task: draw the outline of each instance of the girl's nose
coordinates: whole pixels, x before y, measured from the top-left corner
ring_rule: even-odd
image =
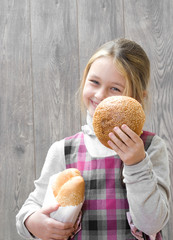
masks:
[[[99,88],[95,94],[95,97],[100,101],[101,101],[106,98],[106,90],[102,88],[100,90]]]

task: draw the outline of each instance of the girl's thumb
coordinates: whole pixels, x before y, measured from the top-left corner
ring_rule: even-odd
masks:
[[[45,206],[42,210],[42,213],[46,215],[51,215],[49,214],[55,211],[59,208],[59,204],[57,203],[50,206],[46,207]]]

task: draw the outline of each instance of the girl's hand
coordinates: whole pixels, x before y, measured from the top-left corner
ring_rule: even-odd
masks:
[[[68,239],[69,236],[72,235],[73,231],[74,231],[73,224],[71,223],[65,223],[59,222],[54,219],[50,218],[50,213],[56,211],[59,207],[59,205],[57,204],[55,205],[50,207],[44,208],[42,208],[31,215],[26,219],[25,224],[25,225],[27,228],[34,236],[43,240],[47,240]]]
[[[119,140],[112,131],[110,134],[109,132],[109,136],[111,140],[108,141],[109,146],[116,152],[124,163],[124,164],[128,165],[132,165],[136,164],[141,161],[145,158],[145,154],[144,145],[142,139],[126,125],[124,123],[121,127],[121,130],[119,127],[115,127],[114,130],[114,131],[120,138]]]

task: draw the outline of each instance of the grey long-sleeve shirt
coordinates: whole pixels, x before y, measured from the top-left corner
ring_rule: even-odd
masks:
[[[124,166],[123,173],[127,191],[127,196],[129,204],[130,212],[134,225],[139,229],[149,235],[156,233],[164,227],[168,221],[169,217],[169,189],[170,185],[169,178],[169,165],[166,147],[164,141],[159,136],[155,135],[148,150],[147,150],[145,159],[136,165],[128,166]],[[16,224],[18,232],[20,235],[26,238],[32,238],[24,223],[28,216],[42,207],[42,205],[50,176],[64,170],[65,169],[64,144],[64,140],[61,140],[54,143],[49,150],[39,179],[35,181],[35,189],[29,196],[16,217]],[[82,130],[84,133],[84,140],[88,151],[92,157],[105,157],[115,155],[115,151],[112,150],[105,147],[99,142],[94,133],[92,125],[92,118],[87,114],[87,125],[83,126]]]

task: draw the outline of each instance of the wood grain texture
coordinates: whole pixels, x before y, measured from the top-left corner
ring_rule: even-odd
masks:
[[[151,94],[150,111],[145,127],[150,130],[156,133],[163,138],[167,146],[168,150],[170,166],[171,190],[171,205],[170,220],[164,230],[164,240],[168,240],[173,239],[173,233],[172,229],[173,223],[173,208],[172,203],[173,195],[173,155],[172,142],[173,130],[172,126],[173,112],[173,93],[172,95],[173,85],[172,77],[173,71],[173,52],[172,48],[173,44],[173,27],[172,23],[173,19],[173,2],[168,0],[164,1],[143,1],[129,1],[125,0],[124,8],[125,22],[125,36],[138,42],[144,47],[151,61],[151,83],[150,90]]]
[[[1,83],[0,92],[0,209],[0,239],[11,240],[23,239],[17,235],[15,224],[15,216],[30,192],[33,188],[33,180],[38,177],[50,145],[54,142],[79,131],[81,119],[79,105],[75,96],[85,65],[97,47],[109,40],[120,37],[126,37],[134,40],[141,44],[146,51],[151,61],[151,90],[152,94],[151,109],[146,125],[147,129],[155,132],[164,139],[168,147],[171,177],[171,193],[173,193],[173,155],[172,142],[173,130],[172,126],[173,112],[173,83],[172,79],[173,71],[173,24],[173,0],[145,0],[94,0],[35,0],[25,0],[11,1],[1,0],[0,17],[0,79]],[[171,203],[170,221],[164,230],[164,240],[173,240],[172,228],[173,224],[173,211]]]
[[[40,174],[40,171],[44,162],[48,149],[52,143],[65,137],[73,134],[80,130],[80,110],[77,105],[75,97],[75,94],[79,86],[78,61],[78,45],[77,22],[77,16],[76,1],[52,1],[49,3],[46,1],[37,1],[33,0],[31,3],[31,18],[32,40],[32,49],[34,88],[34,110],[35,132],[36,160],[37,178]]]
[[[33,140],[33,124],[32,101],[32,83],[30,67],[31,60],[30,51],[30,27],[29,6],[28,1],[21,0],[17,2],[13,1],[2,1],[0,13],[0,77],[1,85],[0,90],[0,174],[0,239],[12,240],[13,239],[21,239],[17,233],[15,225],[15,216],[26,198],[28,197],[28,193],[32,190],[35,177],[34,147]]]
[[[91,0],[85,1],[87,0],[78,0],[78,18],[79,40],[79,49],[80,69],[80,73],[82,78],[83,71],[89,59],[99,46],[108,41],[120,37],[124,37],[124,30],[123,9],[123,5],[121,0],[115,0],[117,1],[111,0],[108,1],[104,0],[94,0],[96,1]]]

